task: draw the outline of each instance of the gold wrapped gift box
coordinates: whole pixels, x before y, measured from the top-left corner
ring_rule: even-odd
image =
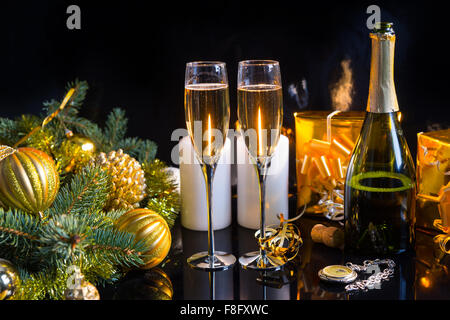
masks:
[[[442,225],[445,227],[450,227],[450,129],[423,133],[418,133],[417,162],[417,193],[416,226],[428,228],[432,228],[434,220],[438,219],[442,219]]]
[[[297,207],[307,206],[306,212],[313,213],[322,213],[335,209],[343,213],[343,197],[346,169],[363,123],[365,112],[352,111],[348,112],[315,111],[295,112],[296,150],[297,193]]]

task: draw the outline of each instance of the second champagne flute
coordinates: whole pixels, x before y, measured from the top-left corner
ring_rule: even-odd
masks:
[[[243,268],[259,270],[276,270],[287,262],[284,258],[275,256],[265,250],[264,243],[267,237],[265,226],[265,183],[272,156],[279,141],[283,115],[281,76],[279,62],[271,60],[249,60],[239,62],[238,77],[238,117],[242,135],[245,141],[248,151],[253,162],[259,178],[260,194],[260,229],[257,235],[261,250],[248,253],[238,259]]]
[[[212,183],[217,164],[226,140],[229,126],[230,111],[228,82],[225,63],[221,62],[200,61],[187,63],[185,79],[185,112],[187,128],[197,157],[201,165],[205,180],[207,198],[208,224],[208,251],[196,253],[186,260],[192,268],[208,271],[214,271],[225,270],[234,265],[236,259],[233,255],[215,250],[214,245],[214,235],[212,223]]]

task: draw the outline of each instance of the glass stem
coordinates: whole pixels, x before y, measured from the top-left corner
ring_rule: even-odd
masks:
[[[215,251],[214,246],[214,235],[212,223],[212,185],[214,173],[215,173],[216,165],[204,164],[203,168],[203,172],[205,176],[206,188],[207,201],[208,221],[208,249],[209,263],[211,267],[214,265],[214,255]]]
[[[266,183],[267,171],[270,165],[270,160],[267,160],[257,165],[258,171],[259,182],[260,192],[260,236],[259,234],[260,241],[265,238],[265,187]],[[260,253],[264,260],[262,261],[265,261],[266,256],[266,252],[264,249],[260,248]]]

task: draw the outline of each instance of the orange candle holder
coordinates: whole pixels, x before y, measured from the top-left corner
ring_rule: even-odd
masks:
[[[336,112],[330,111],[305,111],[295,113],[296,157],[297,189],[297,204],[299,208],[306,206],[306,213],[323,214],[332,220],[343,220],[343,201],[346,170],[354,147],[361,130],[365,115],[363,111]]]

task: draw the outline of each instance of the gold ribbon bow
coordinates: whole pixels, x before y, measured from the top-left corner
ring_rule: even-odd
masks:
[[[283,258],[288,261],[292,260],[297,256],[300,247],[303,243],[299,229],[295,224],[291,223],[299,218],[303,214],[305,210],[293,219],[285,219],[282,213],[278,215],[280,222],[279,226],[270,226],[265,228],[266,236],[265,238],[259,238],[259,230],[254,234],[259,240],[259,244],[261,249],[271,253],[273,256]]]

